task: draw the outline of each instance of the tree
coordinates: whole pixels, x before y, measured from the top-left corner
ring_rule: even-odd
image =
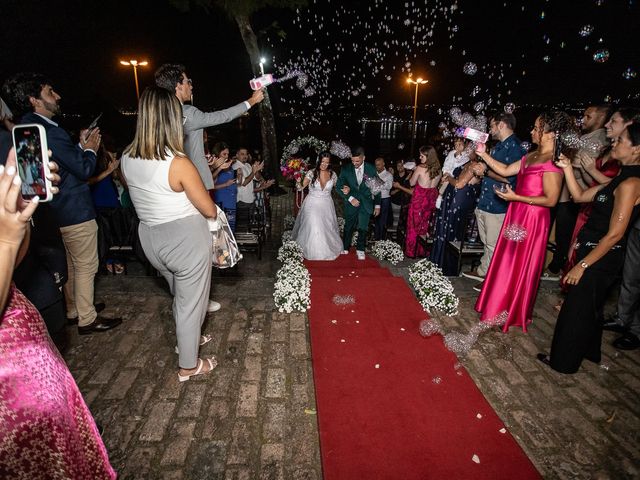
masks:
[[[261,9],[268,8],[287,8],[291,9],[306,5],[307,0],[170,0],[172,4],[182,11],[189,10],[192,6],[203,9],[208,12],[212,7],[222,10],[237,24],[251,63],[252,71],[255,77],[259,75],[260,50],[258,40],[251,23],[251,16]],[[278,164],[277,140],[273,112],[268,93],[265,89],[265,96],[259,107],[263,158],[266,169],[274,179],[279,171]]]

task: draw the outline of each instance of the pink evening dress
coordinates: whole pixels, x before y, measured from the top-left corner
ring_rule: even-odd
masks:
[[[481,315],[480,320],[494,324],[501,324],[504,319],[503,331],[507,332],[510,326],[518,326],[527,332],[527,325],[531,323],[533,309],[546,254],[546,249],[550,226],[550,208],[521,202],[510,202],[499,236],[491,263],[475,308]],[[550,161],[540,164],[527,166],[525,156],[521,162],[515,192],[520,195],[534,197],[543,195],[543,176],[546,171],[562,175],[562,170]]]
[[[436,209],[436,203],[439,192],[437,188],[425,188],[417,184],[413,188],[413,192],[409,206],[406,229],[405,255],[410,258],[426,256],[428,254],[421,245],[417,243],[417,237],[428,234],[433,211]]]
[[[117,476],[109,462],[107,452],[94,421],[70,372],[51,340],[39,311],[12,285],[5,311],[0,324],[0,479],[73,479],[112,480]]]

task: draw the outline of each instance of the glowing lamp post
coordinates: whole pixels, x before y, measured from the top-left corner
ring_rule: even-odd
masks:
[[[264,64],[266,64],[266,60],[263,56],[262,58],[261,56],[259,64],[260,68],[260,72],[261,76],[264,75]]]
[[[138,62],[137,60],[130,60],[128,61],[120,61],[120,64],[133,67],[135,85],[136,93],[137,100],[139,100],[139,88],[137,72],[137,68],[140,66],[144,66],[149,65],[147,61]]]
[[[406,82],[415,85],[415,95],[413,111],[412,133],[411,136],[411,145],[410,154],[412,158],[414,154],[415,139],[416,131],[416,124],[417,110],[418,94],[419,86],[428,83],[428,80],[424,80],[420,77],[415,80],[409,77]]]

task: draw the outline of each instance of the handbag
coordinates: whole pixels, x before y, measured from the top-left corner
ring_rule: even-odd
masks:
[[[217,216],[216,220],[208,220],[212,238],[213,256],[212,263],[213,267],[224,269],[234,267],[243,257],[238,247],[236,240],[230,227],[225,213],[216,205],[217,209]]]

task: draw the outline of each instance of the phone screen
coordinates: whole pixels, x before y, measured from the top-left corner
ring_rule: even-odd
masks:
[[[18,169],[22,182],[22,195],[26,200],[37,196],[44,200],[47,196],[46,187],[46,182],[43,161],[42,143],[39,129],[35,127],[24,127],[16,126],[13,131],[16,151]]]
[[[563,145],[562,139],[559,133],[556,132],[555,142],[554,149],[554,153],[553,162],[556,163],[560,160],[560,156],[563,152],[562,151],[564,146]]]

